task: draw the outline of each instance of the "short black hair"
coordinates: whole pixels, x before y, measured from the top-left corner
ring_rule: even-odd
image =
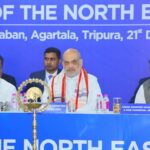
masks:
[[[3,58],[0,54],[0,59],[2,66],[3,64],[4,59]]]
[[[61,53],[59,49],[54,47],[50,47],[48,48],[44,51],[44,55],[47,53],[55,53],[57,56],[59,60],[61,57]]]

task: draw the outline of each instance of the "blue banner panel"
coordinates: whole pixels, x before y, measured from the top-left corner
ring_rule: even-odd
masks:
[[[72,47],[76,48],[80,51],[84,61],[84,66],[88,72],[97,76],[103,93],[108,93],[110,99],[117,96],[122,97],[124,102],[128,102],[131,97],[132,96],[139,79],[143,77],[149,76],[148,61],[150,57],[149,47],[150,39],[150,7],[149,0],[144,0],[140,1],[134,0],[130,1],[130,0],[123,1],[117,0],[112,1],[108,0],[94,1],[89,0],[85,1],[65,0],[54,0],[50,2],[46,0],[10,0],[0,0],[0,54],[3,55],[5,60],[4,65],[4,71],[13,75],[16,77],[18,85],[23,81],[26,80],[31,72],[43,69],[43,53],[46,48],[51,46],[59,48],[62,53],[67,49]]]
[[[37,116],[37,150],[119,150],[146,150],[150,149],[150,140],[149,138],[150,132],[149,128],[150,124],[150,115],[117,115],[109,114],[105,115],[91,114],[58,114],[39,113]],[[32,141],[33,143],[32,134],[32,113],[0,113],[0,150],[8,149],[15,150],[32,150]]]

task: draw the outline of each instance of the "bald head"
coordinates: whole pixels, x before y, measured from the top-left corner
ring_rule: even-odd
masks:
[[[81,56],[78,50],[77,50],[73,48],[70,48],[66,50],[63,55],[63,59],[67,57],[75,57],[79,59]]]
[[[77,75],[79,73],[82,66],[82,61],[81,56],[78,50],[77,50],[73,48],[71,48],[67,49],[64,53],[63,58],[63,64],[64,70],[67,76],[69,77],[73,77]]]

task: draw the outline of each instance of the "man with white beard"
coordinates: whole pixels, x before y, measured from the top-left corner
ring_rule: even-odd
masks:
[[[71,112],[82,112],[87,113],[96,112],[97,108],[97,95],[101,95],[102,96],[101,90],[96,77],[92,75],[87,73],[85,69],[83,67],[83,62],[80,54],[79,51],[73,48],[70,48],[64,52],[63,59],[63,69],[60,74],[54,77],[51,81],[50,90],[51,88],[52,101],[56,102],[57,101],[66,102],[68,106],[68,111]]]

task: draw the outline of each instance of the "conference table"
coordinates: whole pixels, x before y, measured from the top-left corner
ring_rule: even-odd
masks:
[[[88,114],[77,114],[69,113],[71,114],[53,113],[44,112],[42,113],[37,113],[37,150],[150,150],[150,114]],[[33,116],[32,113],[18,113],[0,112],[0,150],[31,150],[33,141],[33,128],[32,124],[33,120]]]

